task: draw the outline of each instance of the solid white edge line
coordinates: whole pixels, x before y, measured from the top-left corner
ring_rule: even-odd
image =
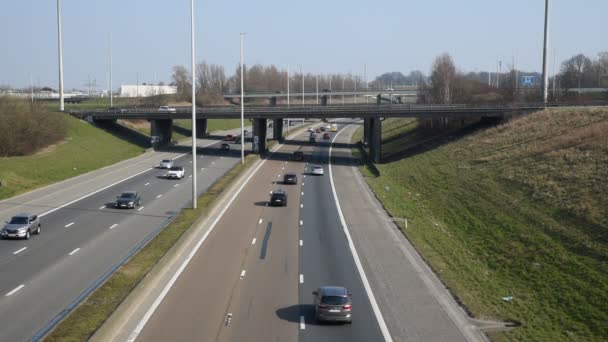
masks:
[[[305,318],[304,316],[300,316],[300,330],[305,330]]]
[[[13,251],[13,255],[16,255],[27,249],[29,247],[24,247],[14,252]]]
[[[74,255],[76,253],[81,249],[79,248],[77,248],[75,249],[67,255],[71,256]]]
[[[304,278],[303,274],[300,274],[299,277],[299,283],[302,284],[304,283]]]
[[[10,296],[14,294],[20,290],[26,285],[22,284],[20,285],[5,295],[6,297]]]
[[[113,229],[119,225],[117,224],[113,224],[113,225],[109,227],[109,229]]]
[[[331,159],[333,144],[336,139],[344,130],[351,125],[348,125],[335,135],[330,145],[329,152],[329,158],[328,162],[330,178],[330,182],[332,191],[341,223],[347,239],[348,244],[366,292],[384,338],[388,342],[392,342],[392,338],[374,295],[362,265],[346,223],[339,201],[334,183]]]
[[[208,230],[204,234],[172,277],[155,300],[132,332],[127,340],[129,342],[135,341],[143,329],[150,318],[167,294],[196,253],[228,209],[243,189],[249,182],[257,172],[265,163],[269,159],[265,158],[261,162],[251,173],[233,195],[217,217],[211,224]],[[285,144],[280,144],[271,150],[271,155]],[[286,139],[291,140],[292,135]]]
[[[65,228],[67,228],[75,224],[73,223],[75,222],[72,222],[70,223],[66,225],[65,224]]]

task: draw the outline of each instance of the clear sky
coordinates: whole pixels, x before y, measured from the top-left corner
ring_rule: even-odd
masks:
[[[433,57],[444,52],[450,53],[461,70],[467,71],[495,69],[498,58],[511,65],[514,55],[519,69],[540,71],[542,67],[542,49],[544,0],[386,0],[382,1],[338,0],[256,0],[209,1],[195,0],[197,59],[224,65],[228,74],[232,74],[239,59],[239,32],[247,32],[245,47],[246,63],[274,64],[280,67],[301,65],[306,73],[353,73],[363,76],[363,65],[367,64],[368,80],[384,72],[399,71],[406,73],[416,68],[428,74]],[[140,82],[169,81],[173,65],[190,66],[190,0],[62,0],[64,63],[66,88],[86,89],[87,78],[96,79],[99,86],[105,88],[108,70],[108,34],[112,34],[114,89],[123,84],[134,84],[138,73]],[[29,85],[30,77],[40,84],[58,88],[56,0],[1,0],[0,5],[0,31],[2,42],[0,53],[0,84],[24,87]],[[606,23],[608,0],[551,0],[551,29],[550,50],[556,49],[557,62],[580,52],[596,59],[598,51],[608,50],[608,27]]]

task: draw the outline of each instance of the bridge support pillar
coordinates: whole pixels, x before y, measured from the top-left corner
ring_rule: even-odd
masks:
[[[403,98],[402,96],[398,96],[397,99],[398,104],[403,104],[404,102],[403,103]]]
[[[270,106],[276,106],[277,104],[277,98],[278,97],[274,96],[269,98]]]
[[[378,94],[376,97],[376,104],[379,105],[381,104],[382,100],[382,94]]]
[[[322,95],[321,98],[321,105],[323,106],[327,106],[328,102],[328,96],[326,95]]]
[[[370,131],[369,138],[369,145],[370,157],[374,163],[381,163],[381,127],[382,123],[380,118],[371,118],[369,125],[370,126],[369,133]]]
[[[364,146],[369,146],[371,139],[371,118],[364,118],[364,123],[363,121],[364,126],[364,130],[362,140]]]
[[[282,118],[280,119],[274,119],[273,122],[273,139],[281,143],[284,141],[283,132],[283,120]]]
[[[206,119],[196,119],[196,131],[197,139],[202,138],[207,136],[208,130],[208,120]]]
[[[264,155],[266,151],[267,127],[267,119],[253,119],[253,143],[252,147],[253,153]]]
[[[170,145],[172,138],[172,132],[173,120],[169,119],[159,119],[157,120],[151,120],[151,127],[152,145],[155,147],[165,146]]]

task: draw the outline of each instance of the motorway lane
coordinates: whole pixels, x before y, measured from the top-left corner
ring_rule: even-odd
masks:
[[[328,176],[314,177],[304,174],[304,163],[281,160],[295,150],[302,150],[316,162],[326,163],[329,143],[321,142],[314,147],[307,144],[307,132],[298,137],[299,141],[282,147],[254,176],[228,210],[153,314],[138,337],[139,341],[163,341],[167,340],[188,341],[285,341],[306,340],[379,341],[383,338],[358,273],[339,221]],[[353,325],[317,325],[313,320],[311,309],[313,288],[326,284],[345,285],[353,292],[354,320]],[[288,192],[289,204],[288,208],[268,208],[262,206],[269,191],[276,188],[272,183],[288,171],[299,174],[299,185],[280,186]],[[300,316],[305,316],[304,331],[301,327]]]
[[[300,331],[300,341],[382,341],[383,337],[356,267],[341,225],[329,178],[328,160],[330,143],[325,140],[321,140],[313,152],[311,164],[322,164],[325,170],[325,176],[318,176],[308,175],[305,179],[303,202],[304,206],[301,210],[301,218],[303,225],[300,230],[300,238],[303,242],[300,252],[300,272],[303,276],[304,282],[300,288],[299,298],[301,307],[300,315],[304,316],[305,324],[305,329]],[[321,286],[329,285],[344,286],[352,292],[353,310],[353,324],[320,324],[315,321],[312,303],[313,297],[312,292]]]
[[[302,163],[288,162],[270,159],[261,167],[218,223],[203,246],[194,257],[150,319],[138,337],[139,341],[158,341],[175,340],[179,341],[248,340],[265,340],[297,341],[297,323],[278,320],[276,311],[284,306],[297,302],[297,222],[299,210],[299,186],[280,185],[288,194],[288,207],[274,208],[264,206],[269,198],[268,192],[279,187],[275,182],[281,180],[284,173],[289,171],[302,172]],[[299,146],[286,145],[281,148],[281,155],[289,153]],[[233,314],[230,325],[225,325],[227,313]]]
[[[27,241],[1,240],[0,246],[0,321],[11,323],[0,330],[0,341],[24,340],[30,337],[105,272],[127,255],[130,250],[190,200],[191,177],[178,181],[157,178],[165,171],[153,170],[139,175],[52,213],[42,218],[43,233]],[[239,160],[231,156],[212,155],[199,159],[199,189],[202,193],[211,183]],[[105,204],[113,200],[116,195],[125,190],[136,190],[142,192],[144,202],[142,211],[131,210],[99,209]],[[184,159],[180,162],[189,170],[186,174],[191,174],[191,164]],[[10,296],[5,296],[21,285],[25,285]],[[13,254],[24,247],[28,248],[19,253]],[[183,185],[174,187],[178,182]],[[81,248],[70,256],[77,248]],[[201,173],[200,168],[206,168]]]

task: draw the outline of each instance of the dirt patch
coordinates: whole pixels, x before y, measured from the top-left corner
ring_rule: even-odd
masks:
[[[63,140],[62,140],[57,143],[49,145],[36,152],[34,155],[41,155],[49,153],[53,151],[59,146],[64,144],[68,141],[65,139]]]

